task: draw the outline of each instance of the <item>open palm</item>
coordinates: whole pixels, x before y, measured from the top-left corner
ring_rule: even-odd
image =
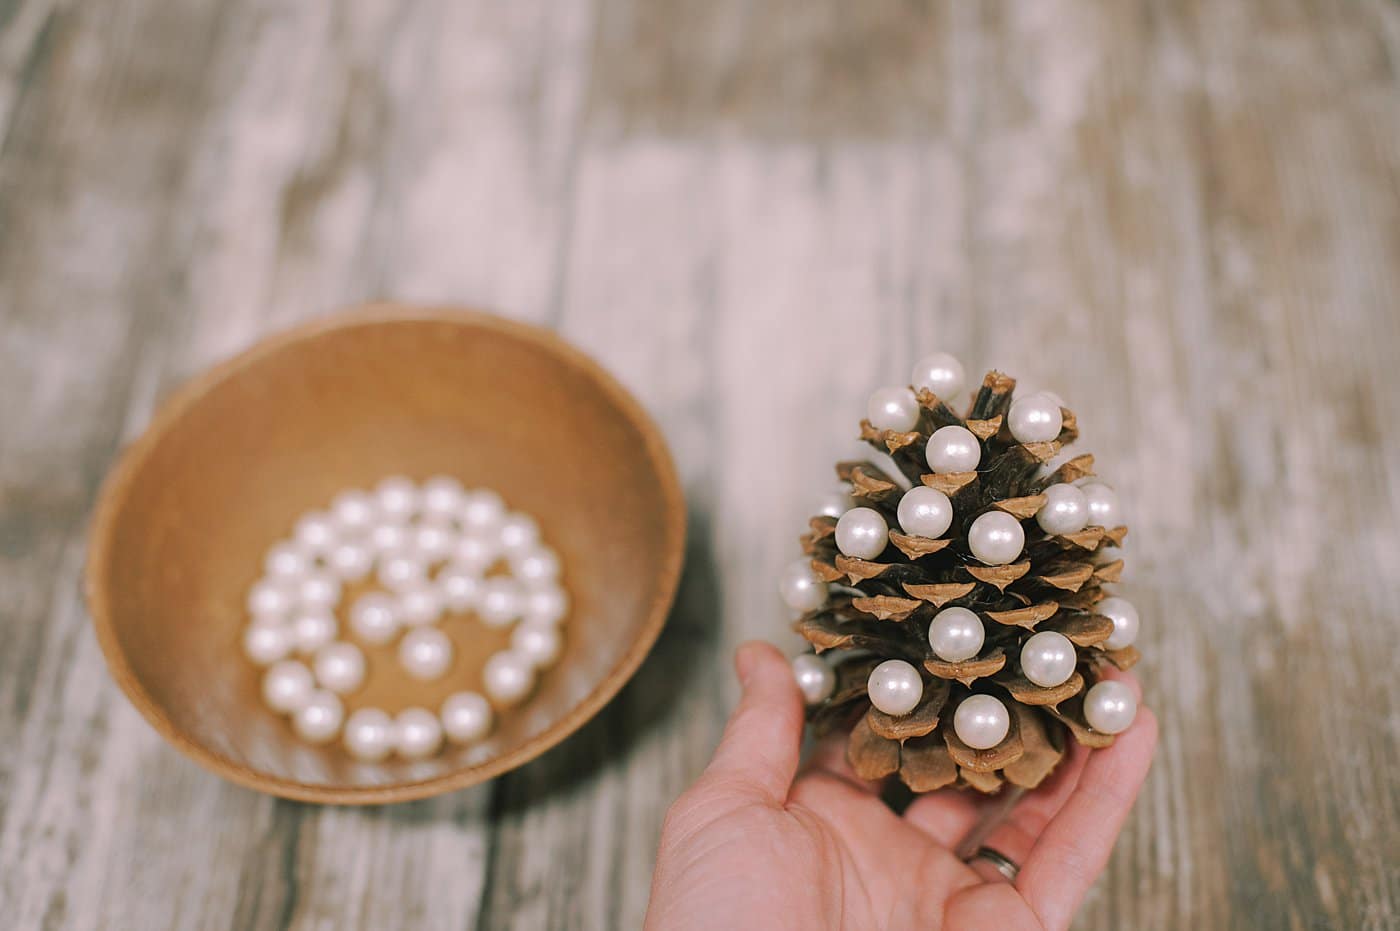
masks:
[[[1156,720],[1146,708],[1110,749],[1090,753],[1077,745],[1045,785],[1020,800],[985,842],[1022,866],[1015,883],[1008,883],[984,861],[964,863],[952,852],[991,803],[970,793],[947,790],[920,797],[900,816],[878,798],[878,785],[858,779],[845,763],[843,741],[825,741],[798,774],[803,717],[802,701],[784,657],[768,644],[747,644],[735,658],[744,691],[710,767],[671,807],[663,830],[647,923],[649,931],[696,929],[950,929],[995,928],[999,931],[1067,928],[1082,897],[1104,865],[1149,766],[1156,740]]]

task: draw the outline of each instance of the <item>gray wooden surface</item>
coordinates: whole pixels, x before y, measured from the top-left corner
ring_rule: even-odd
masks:
[[[1146,620],[1144,678],[1164,731],[1157,765],[1107,874],[1083,910],[1082,928],[1392,928],[1400,921],[1397,648],[1400,564],[1400,8],[1385,2],[1022,2],[556,0],[288,3],[278,0],[0,0],[0,925],[13,928],[632,928],[640,922],[663,808],[706,761],[735,692],[727,656],[742,638],[788,636],[771,585],[835,459],[849,452],[866,393],[936,346],[1062,392],[1079,414],[1087,448],[1129,503],[1128,585]],[[682,468],[694,518],[686,583],[666,634],[637,679],[601,717],[555,752],[492,785],[401,808],[345,811],[278,802],[217,781],[161,743],[108,680],[77,591],[85,524],[100,475],[173,384],[271,330],[347,303],[378,297],[474,304],[553,326],[608,364],[662,420]]]

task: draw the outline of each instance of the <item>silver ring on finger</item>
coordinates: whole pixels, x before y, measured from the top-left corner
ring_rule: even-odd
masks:
[[[1014,882],[1019,874],[1019,866],[1007,856],[990,847],[982,846],[976,852],[967,862],[980,859],[988,862],[1009,882]]]

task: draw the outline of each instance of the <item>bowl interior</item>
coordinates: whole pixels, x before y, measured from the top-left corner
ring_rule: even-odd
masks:
[[[128,454],[109,483],[95,523],[88,582],[94,617],[117,679],[157,727],[183,749],[226,776],[279,794],[330,801],[371,801],[419,796],[475,782],[527,760],[573,730],[600,707],[633,671],[659,631],[679,570],[683,515],[672,467],[653,427],[628,396],[593,364],[546,333],[486,316],[430,313],[422,316],[386,314],[308,328],[267,342],[184,389]],[[303,743],[258,699],[259,673],[240,653],[245,595],[270,544],[288,535],[296,518],[347,488],[367,488],[390,473],[421,480],[441,473],[501,492],[510,507],[530,513],[560,555],[572,609],[565,623],[566,651],[524,706],[503,712],[490,739],[471,747],[453,747],[428,762],[355,763],[336,745],[320,748]],[[509,637],[467,614],[442,623],[457,649],[449,676],[426,685],[403,676],[390,647],[365,647],[370,681],[346,706],[435,707],[452,690],[481,688],[481,666]],[[343,628],[353,588],[336,608]]]

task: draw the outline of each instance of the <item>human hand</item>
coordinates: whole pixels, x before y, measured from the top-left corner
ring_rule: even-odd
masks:
[[[1109,748],[1092,752],[1076,744],[1043,786],[1021,798],[984,842],[1021,866],[1014,883],[1008,882],[983,859],[964,864],[952,851],[996,799],[949,789],[918,797],[901,817],[879,799],[878,785],[857,778],[844,760],[845,734],[826,739],[799,774],[799,753],[804,722],[803,702],[785,658],[770,644],[748,643],[735,656],[743,694],[708,768],[670,808],[663,828],[646,924],[647,931],[689,931],[693,929],[977,929],[1057,931],[1068,927],[1081,900],[1102,869],[1148,770],[1156,743],[1158,725],[1151,711],[1142,706],[1133,725]]]

